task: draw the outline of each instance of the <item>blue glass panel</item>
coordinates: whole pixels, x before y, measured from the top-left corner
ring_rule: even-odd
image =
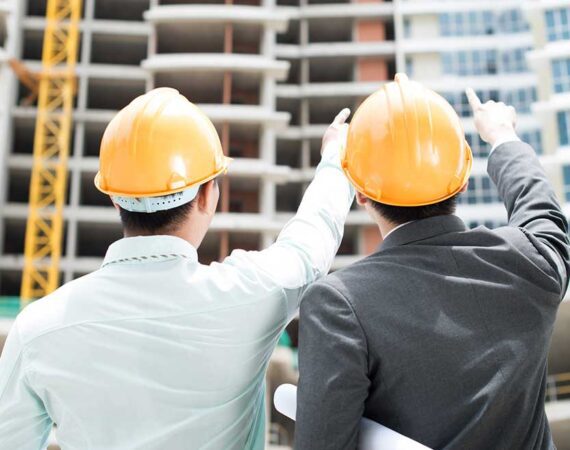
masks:
[[[567,112],[559,112],[557,116],[558,121],[559,137],[559,141],[561,146],[566,146],[570,145],[570,112],[566,111]]]

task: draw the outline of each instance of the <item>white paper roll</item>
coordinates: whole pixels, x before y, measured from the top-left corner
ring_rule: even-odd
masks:
[[[295,421],[296,419],[296,401],[297,387],[291,384],[281,384],[276,390],[274,396],[274,404],[276,409],[282,414],[291,419]]]
[[[361,450],[430,450],[429,448],[386,427],[368,419],[362,417],[360,428],[359,443],[358,448]],[[274,404],[278,412],[293,420],[296,420],[296,398],[297,390],[296,386],[289,384],[283,384],[276,389],[274,397]]]

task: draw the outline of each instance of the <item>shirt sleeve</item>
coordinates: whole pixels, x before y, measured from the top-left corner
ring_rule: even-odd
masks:
[[[349,450],[357,448],[360,422],[363,415],[370,385],[368,374],[368,355],[366,338],[360,323],[347,299],[335,288],[323,282],[319,282],[308,289],[301,302],[299,340],[299,371],[298,398],[294,448],[298,450]]]
[[[521,140],[515,136],[515,137],[510,136],[506,136],[496,141],[492,147],[489,153],[489,156],[500,146],[507,143],[516,142],[521,142]]]
[[[16,321],[9,334],[0,359],[0,448],[8,450],[40,450],[46,447],[52,426],[52,422],[47,413],[43,403],[30,387],[26,375],[23,348]]]
[[[289,319],[295,314],[298,307],[301,294],[308,285],[327,274],[342,240],[345,221],[354,197],[354,190],[341,169],[338,143],[328,146],[323,153],[322,159],[316,170],[315,176],[305,193],[296,215],[286,224],[273,245],[262,251],[250,251],[236,250],[222,263],[236,267],[250,280],[266,289],[276,288],[284,290],[287,300],[287,306]]]

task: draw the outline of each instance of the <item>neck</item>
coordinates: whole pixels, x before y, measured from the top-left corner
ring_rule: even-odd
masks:
[[[379,228],[380,232],[381,235],[383,239],[392,231],[397,227],[400,225],[388,221],[382,218],[379,218],[377,224]]]
[[[197,250],[205,236],[201,233],[197,233],[193,231],[191,227],[181,227],[180,229],[169,231],[157,230],[156,232],[152,232],[141,230],[130,230],[124,229],[123,234],[125,238],[141,236],[171,236],[180,238],[188,242]]]

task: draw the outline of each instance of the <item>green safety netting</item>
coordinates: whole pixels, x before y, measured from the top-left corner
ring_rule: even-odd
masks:
[[[21,308],[21,301],[19,297],[0,297],[0,318],[14,318],[19,312]]]

